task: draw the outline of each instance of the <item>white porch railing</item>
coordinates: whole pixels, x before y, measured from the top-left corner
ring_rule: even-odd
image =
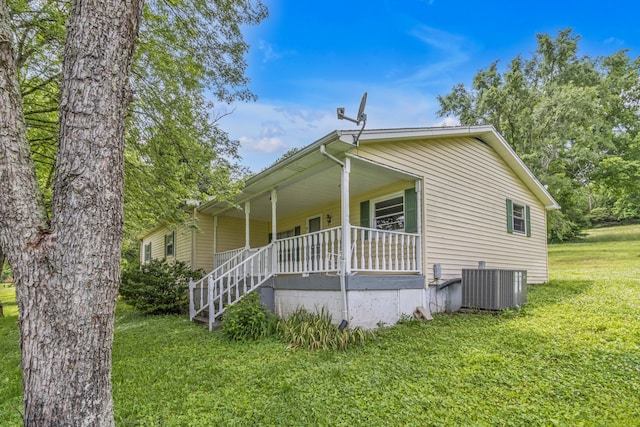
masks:
[[[377,230],[363,227],[351,226],[351,241],[352,245],[351,256],[351,270],[360,272],[409,273],[420,273],[418,258],[419,235],[405,232]]]
[[[351,271],[358,272],[405,273],[419,273],[418,253],[419,235],[410,233],[379,230],[362,227],[351,226]],[[303,235],[279,240],[275,242],[278,270],[278,274],[297,274],[335,272],[340,271],[339,256],[341,252],[342,237],[341,226]]]
[[[279,240],[275,241],[277,261],[278,273],[283,274],[298,274],[332,272],[338,271],[340,267],[338,261],[339,255],[341,251],[341,226]]]
[[[197,281],[189,283],[190,311],[190,319],[193,320],[197,315],[207,311],[209,328],[211,330],[215,321],[222,315],[228,306],[240,300],[243,296],[259,287],[273,275],[273,245],[271,244],[248,254],[244,251],[240,251],[224,264],[201,279]]]
[[[237,249],[229,250],[224,252],[214,253],[214,268],[221,266],[230,260],[236,258],[238,254],[243,253],[247,248],[239,248]]]
[[[189,284],[190,310],[191,319],[207,311],[209,327],[223,314],[227,306],[235,303],[248,293],[256,289],[275,274],[298,274],[340,272],[342,233],[340,226],[308,234],[279,240],[265,247],[249,250],[242,248],[220,254],[219,260],[226,258],[224,263],[201,279]],[[401,232],[377,230],[363,227],[352,226],[350,230],[351,245],[350,262],[352,272],[404,273],[419,273],[418,248],[420,244],[419,235]]]

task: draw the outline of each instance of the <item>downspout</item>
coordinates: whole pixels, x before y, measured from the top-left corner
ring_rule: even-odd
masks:
[[[346,276],[350,271],[349,261],[350,247],[349,207],[349,187],[348,178],[350,171],[350,164],[348,158],[343,162],[327,152],[324,144],[320,146],[320,153],[341,166],[342,170],[341,187],[341,207],[342,243],[342,248],[339,262],[342,266],[340,274],[340,284],[343,303],[343,319],[340,325],[341,330],[348,325],[349,314],[346,287]]]

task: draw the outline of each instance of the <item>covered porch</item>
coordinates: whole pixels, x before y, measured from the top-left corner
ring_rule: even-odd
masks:
[[[358,156],[353,150],[356,146],[350,142],[352,135],[344,135],[338,139],[330,135],[249,179],[242,193],[233,203],[211,201],[198,210],[214,218],[214,242],[212,268],[217,268],[239,252],[249,252],[273,242],[276,248],[277,274],[394,272],[422,273],[421,218],[422,182],[420,177]],[[235,234],[234,246],[229,247],[229,234]]]
[[[347,301],[349,278],[356,275],[385,276],[384,283],[358,280],[350,281],[357,286],[397,289],[392,282],[396,276],[404,284],[407,276],[415,276],[411,288],[423,287],[421,221],[422,180],[415,175],[359,157],[353,150],[352,135],[330,135],[249,179],[242,193],[233,203],[212,201],[198,209],[214,218],[214,253],[211,273],[199,285],[201,301],[221,299],[217,311],[223,312],[222,305],[233,303],[242,294],[265,284],[275,289],[303,291],[322,291],[324,285],[313,285],[320,283],[338,283],[342,319],[349,319],[349,305]],[[232,280],[221,277],[236,276],[243,283],[233,292],[222,289]],[[319,280],[318,276],[335,277],[335,280]]]

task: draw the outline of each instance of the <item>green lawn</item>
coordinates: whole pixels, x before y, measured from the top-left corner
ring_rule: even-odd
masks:
[[[434,426],[480,425],[519,426],[555,425],[574,426],[640,426],[640,225],[590,231],[584,242],[549,246],[551,283],[530,288],[528,304],[522,310],[511,310],[499,315],[483,314],[436,315],[430,323],[400,325],[380,331],[363,347],[340,353],[324,351],[287,351],[282,343],[274,340],[248,344],[229,343],[222,335],[178,317],[144,317],[124,305],[118,307],[115,336],[113,378],[117,425],[126,426],[163,426],[346,425],[388,426],[395,425]],[[19,425],[20,398],[19,350],[15,307],[5,304],[5,318],[0,319],[0,425]],[[5,302],[11,289],[0,286],[0,300]]]

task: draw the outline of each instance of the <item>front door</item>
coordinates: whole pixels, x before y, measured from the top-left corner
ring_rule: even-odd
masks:
[[[321,230],[321,222],[322,218],[321,216],[318,216],[310,218],[307,220],[308,232],[311,233],[316,232]]]

